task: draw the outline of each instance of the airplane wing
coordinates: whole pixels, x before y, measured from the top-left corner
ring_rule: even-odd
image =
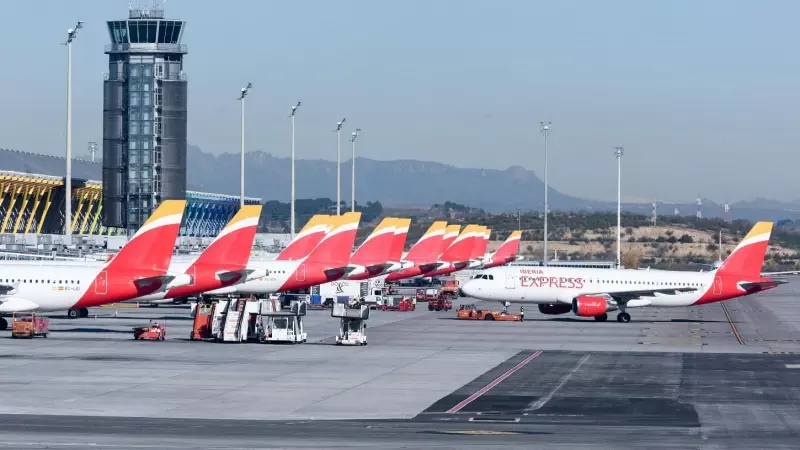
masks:
[[[625,291],[610,291],[606,292],[584,293],[580,296],[606,296],[625,301],[636,299],[643,297],[653,297],[658,294],[667,295],[676,295],[680,293],[693,292],[699,289],[692,287],[676,287],[674,288],[644,289]]]

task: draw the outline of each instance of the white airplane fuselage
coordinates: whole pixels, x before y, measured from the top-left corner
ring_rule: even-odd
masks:
[[[642,290],[669,289],[692,289],[692,292],[658,294],[628,301],[628,307],[644,306],[675,307],[689,306],[697,302],[710,290],[721,289],[721,281],[715,272],[685,272],[654,270],[628,270],[550,267],[530,268],[522,266],[502,266],[484,270],[477,274],[462,287],[463,292],[468,296],[483,300],[517,303],[548,304],[558,303],[571,304],[574,299],[581,296],[601,296],[608,292],[634,292]]]

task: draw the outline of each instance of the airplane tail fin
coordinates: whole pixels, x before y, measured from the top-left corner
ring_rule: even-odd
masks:
[[[485,234],[481,226],[475,225],[467,225],[461,233],[446,250],[442,254],[441,260],[447,262],[460,262],[469,260],[473,249],[476,244],[478,239],[482,239]]]
[[[773,226],[773,222],[757,222],[750,231],[716,271],[720,274],[732,274],[751,277],[760,277],[761,272]]]
[[[518,253],[522,233],[519,231],[513,231],[506,240],[495,252],[492,256],[492,262],[497,263],[504,263],[516,257]]]
[[[395,221],[395,228],[393,240],[389,255],[388,261],[398,262],[402,259],[402,255],[405,245],[410,225],[411,219],[407,218],[397,218]]]
[[[361,216],[361,212],[348,212],[341,216],[331,216],[334,227],[314,248],[310,253],[306,262],[316,262],[321,263],[329,267],[344,267],[348,265],[353,247],[355,243],[356,236]]]
[[[325,236],[330,230],[332,226],[330,215],[317,214],[311,217],[307,223],[291,242],[276,258],[276,260],[284,261],[293,260],[298,260],[307,257],[312,250]]]
[[[489,237],[492,231],[483,225],[481,228],[482,233],[479,234],[475,240],[470,257],[470,259],[476,259],[480,258],[484,256],[488,247]]]
[[[459,235],[461,229],[461,225],[448,225],[445,230],[441,243],[439,252],[439,256],[443,255],[445,251],[446,251]]]
[[[237,266],[245,267],[249,260],[259,221],[262,205],[245,205],[240,209],[211,243],[200,255],[195,261],[193,265],[206,265]]]
[[[441,244],[448,224],[444,221],[435,221],[428,229],[418,241],[414,244],[405,257],[405,260],[411,261],[415,263],[429,263],[435,261],[441,253]]]
[[[390,217],[385,217],[357,249],[350,259],[351,263],[366,266],[387,263],[394,239],[395,226],[397,219]]]
[[[119,251],[113,258],[106,262],[105,270],[132,270],[151,271],[163,273],[167,272],[171,261],[186,204],[186,200],[164,200],[153,212],[147,220],[134,235]]]

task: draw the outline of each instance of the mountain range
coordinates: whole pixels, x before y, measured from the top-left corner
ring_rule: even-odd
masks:
[[[386,207],[428,210],[433,204],[449,201],[491,212],[543,211],[543,184],[534,173],[518,166],[502,170],[459,168],[445,164],[412,160],[378,161],[365,158],[356,158],[356,193],[358,202],[377,201]],[[188,148],[188,188],[194,190],[239,195],[240,154],[214,154],[205,152],[191,144]],[[256,151],[245,154],[246,195],[269,200],[287,202],[290,196],[290,159]],[[331,161],[301,159],[296,161],[297,189],[296,198],[336,198],[336,163]],[[764,220],[775,221],[800,219],[800,201],[784,202],[761,198],[730,205],[729,219]],[[0,170],[63,176],[65,164],[63,157],[0,149]],[[551,187],[549,193],[550,209],[554,211],[616,211],[616,203],[588,200],[566,195]],[[73,177],[102,180],[102,162],[78,157],[73,160]],[[694,203],[680,204],[658,204],[658,215],[673,214],[676,207],[681,215],[695,215],[697,207]],[[724,206],[703,198],[702,217],[725,217]],[[349,159],[342,163],[342,199],[349,203],[351,164]],[[650,215],[652,208],[651,203],[623,203],[623,210]]]
[[[356,202],[378,201],[386,207],[409,208],[428,208],[433,204],[449,201],[494,212],[543,211],[544,183],[532,172],[516,165],[504,170],[458,168],[447,164],[410,160],[381,161],[356,157]],[[190,145],[188,149],[188,183],[193,190],[239,195],[240,154],[225,153],[217,155],[204,152],[197,146]],[[265,152],[256,151],[245,153],[245,195],[286,202],[290,196],[290,158],[277,157]],[[328,160],[297,159],[296,164],[296,198],[336,198],[336,163]],[[729,219],[766,220],[800,219],[800,202],[785,203],[764,199],[730,204]],[[593,211],[616,211],[616,202],[594,201],[566,195],[550,187],[549,196],[550,210]],[[341,180],[341,198],[348,203],[351,196],[351,159],[342,161]],[[697,206],[693,203],[688,204],[658,204],[658,215],[673,214],[676,207],[682,215],[696,215]],[[703,198],[702,217],[725,217],[724,206]],[[653,204],[623,203],[623,210],[650,215]]]

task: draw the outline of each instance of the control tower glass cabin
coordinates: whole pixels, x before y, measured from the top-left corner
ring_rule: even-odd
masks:
[[[163,10],[132,9],[128,20],[108,21],[108,27],[111,43],[105,47],[105,53],[109,55],[109,70],[104,82],[103,175],[103,221],[105,226],[125,228],[130,233],[138,229],[163,199],[184,199],[186,194],[187,110],[187,82],[183,67],[183,58],[188,50],[181,42],[186,22],[175,20],[165,20]]]

